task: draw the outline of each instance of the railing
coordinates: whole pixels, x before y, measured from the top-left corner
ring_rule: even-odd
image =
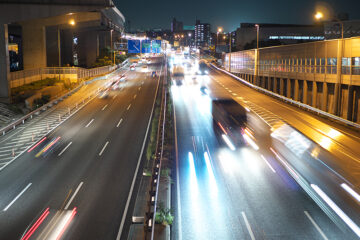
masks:
[[[116,66],[105,66],[96,68],[88,69],[81,68],[75,67],[51,67],[32,69],[14,72],[9,73],[10,88],[12,88],[20,86],[41,80],[47,77],[53,78],[66,79],[76,80],[77,81],[86,79],[92,77],[105,74],[116,69],[118,67]]]
[[[33,115],[39,114],[41,110],[46,110],[47,108],[52,106],[58,102],[71,95],[82,87],[86,82],[84,82],[80,84],[80,85],[69,92],[57,98],[42,106],[27,114],[19,119],[0,129],[0,134],[4,135],[9,131],[16,128],[16,126],[20,124],[24,124],[26,120],[34,118],[33,117]],[[110,71],[118,66],[105,66],[108,67],[109,71]],[[49,68],[48,67],[49,71],[52,71],[52,69],[55,69],[56,72],[56,68]]]
[[[211,66],[218,70],[219,70],[233,77],[250,87],[282,100],[286,102],[290,103],[299,107],[315,113],[319,115],[327,117],[331,119],[336,120],[343,123],[359,129],[360,129],[360,124],[356,123],[340,117],[321,110],[303,103],[296,101],[265,89],[248,82],[241,78],[225,70],[218,67],[213,64],[211,64]]]
[[[156,213],[158,205],[158,196],[160,180],[162,159],[163,155],[164,136],[165,130],[167,103],[167,94],[166,89],[165,82],[167,78],[167,65],[165,65],[164,74],[164,80],[162,90],[161,107],[159,119],[157,138],[157,145],[155,153],[155,160],[153,164],[153,171],[150,186],[150,199],[146,222],[147,224],[146,228],[149,230],[145,232],[145,239],[154,240],[155,224]]]
[[[72,90],[66,94],[58,98],[53,100],[46,104],[27,114],[21,118],[10,124],[0,129],[1,134],[4,135],[9,131],[15,129],[17,125],[22,124],[24,124],[26,120],[31,119],[34,117],[32,116],[37,114],[42,110],[46,110],[47,108],[52,106],[58,102],[71,95],[79,89],[81,88],[82,84]]]

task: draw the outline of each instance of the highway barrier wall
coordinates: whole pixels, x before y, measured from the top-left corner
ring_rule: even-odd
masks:
[[[360,37],[330,40],[299,44],[264,48],[241,51],[224,54],[223,59],[224,69],[253,84],[275,93],[348,120],[354,122],[360,122]]]

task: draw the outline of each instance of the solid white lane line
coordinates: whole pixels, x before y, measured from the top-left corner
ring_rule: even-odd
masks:
[[[73,200],[82,186],[83,184],[83,182],[81,182],[78,186],[74,193],[65,207],[64,210],[67,210]]]
[[[142,146],[140,154],[138,160],[135,172],[133,178],[128,197],[126,203],[124,211],[122,217],[119,229],[116,240],[120,240],[125,221],[125,220],[129,206],[133,191],[134,190],[135,182],[138,172],[141,160],[145,147],[145,145],[149,130],[151,121],[153,115],[156,98],[158,91],[160,81],[160,77],[159,75],[156,91],[154,97],[151,113],[149,117],[148,123],[147,127]],[[160,74],[162,70],[162,66],[161,69]]]
[[[119,127],[123,120],[124,119],[120,119],[116,127]]]
[[[174,121],[174,128],[175,140],[176,166],[176,181],[177,187],[176,185],[177,191],[177,204],[178,212],[177,210],[178,217],[177,221],[178,225],[178,239],[181,240],[182,240],[182,219],[181,212],[180,185],[179,177],[180,177],[179,173],[178,148],[177,138],[177,134],[176,113],[175,105],[173,102]]]
[[[72,142],[68,142],[70,143],[57,155],[60,156],[64,153],[62,152],[65,152],[66,151],[68,147],[72,144]]]
[[[129,107],[128,105],[127,110],[129,110],[131,106],[131,104],[129,104]]]
[[[99,156],[101,156],[107,146],[109,142],[107,141],[103,147],[99,154]]]
[[[7,211],[14,203],[28,188],[33,184],[31,183],[30,183],[14,198],[3,210],[3,211]]]
[[[135,99],[137,97],[136,93],[133,98]]]
[[[107,104],[102,108],[102,112],[103,111],[107,108],[108,104]]]
[[[117,94],[113,96],[113,98],[114,100],[117,96]]]
[[[263,155],[261,155],[261,157],[265,162],[270,169],[275,173],[276,173],[275,169],[273,168]]]
[[[324,233],[313,219],[310,214],[306,211],[304,211],[305,214],[309,219],[315,227],[320,234],[324,240],[328,240],[328,239]]]
[[[93,119],[84,127],[86,128],[90,126],[90,124],[95,120]]]
[[[247,218],[245,214],[245,212],[241,212],[242,216],[244,220],[248,231],[252,240],[255,240],[255,238],[252,230]]]

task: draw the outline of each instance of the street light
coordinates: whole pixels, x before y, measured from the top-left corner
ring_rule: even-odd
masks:
[[[255,68],[256,66],[255,73],[255,81],[258,86],[259,79],[258,81],[259,75],[258,77],[259,73],[259,26],[260,28],[259,24],[255,24],[255,25],[257,32],[257,42],[256,57],[256,61]]]
[[[74,26],[76,23],[74,19],[70,19],[68,23],[70,23],[68,24]]]
[[[220,34],[223,30],[223,28],[222,27],[218,27],[217,32],[217,37],[215,49],[215,56],[216,54],[216,48],[218,44],[218,40],[219,42],[218,38],[219,32]]]
[[[344,55],[344,23],[339,18],[335,17],[334,16],[334,20],[340,24],[341,24],[341,39],[340,50],[337,59],[337,83],[335,84],[334,95],[334,100],[335,104],[334,105],[334,109],[335,115],[340,115],[341,105],[341,94],[342,74],[342,59]],[[318,12],[314,15],[315,19],[319,20],[323,18],[324,14],[322,12]],[[350,85],[349,83],[348,86],[348,90],[349,92]]]

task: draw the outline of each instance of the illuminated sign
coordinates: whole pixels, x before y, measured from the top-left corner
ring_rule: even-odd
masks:
[[[288,40],[324,40],[324,36],[269,36],[269,39],[273,39]]]

